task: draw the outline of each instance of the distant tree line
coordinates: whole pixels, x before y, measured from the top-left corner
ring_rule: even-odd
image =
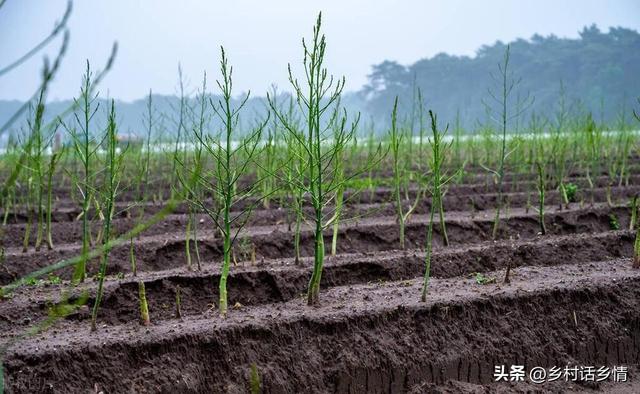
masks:
[[[640,35],[637,31],[625,28],[611,28],[606,34],[593,25],[584,28],[576,39],[560,38],[553,35],[545,37],[536,34],[528,40],[520,39],[508,44],[499,41],[491,45],[482,46],[474,57],[449,55],[442,53],[407,66],[389,60],[373,66],[366,86],[359,91],[344,94],[341,103],[352,113],[361,112],[360,133],[368,133],[373,126],[380,133],[388,127],[395,97],[399,96],[398,117],[406,127],[418,128],[416,105],[418,97],[422,97],[426,107],[435,111],[444,122],[458,125],[471,131],[490,123],[487,107],[482,103],[488,100],[488,89],[496,87],[493,78],[498,72],[497,65],[502,61],[507,45],[510,45],[510,68],[515,76],[522,79],[513,95],[511,106],[517,108],[519,99],[524,101],[529,93],[535,100],[519,118],[509,123],[512,132],[523,129],[530,116],[552,116],[562,100],[569,111],[575,115],[591,114],[596,121],[614,127],[622,122],[631,122],[631,109],[640,95]],[[153,94],[153,116],[157,116],[153,132],[154,138],[172,140],[175,136],[180,98],[174,95],[163,96]],[[148,97],[131,102],[117,102],[120,130],[129,134],[141,136],[145,133],[144,119],[148,110]],[[248,101],[246,111],[256,119],[247,116],[247,127],[266,115],[267,105],[265,98],[255,95]],[[0,122],[9,118],[23,103],[15,101],[0,101]],[[72,102],[68,100],[48,103],[45,119],[54,117]],[[98,111],[94,120],[96,125],[104,124],[107,116],[106,101],[100,98],[102,110]],[[12,135],[19,135],[26,122],[16,122]],[[207,128],[214,133],[219,131],[220,125],[212,119]],[[286,104],[291,96],[287,93],[281,93],[280,103]],[[7,143],[11,136],[4,135],[0,137],[0,147]],[[186,107],[194,107],[196,98],[189,96]],[[186,111],[186,116],[193,116],[192,111]]]
[[[629,123],[633,104],[640,93],[640,33],[626,28],[611,28],[607,34],[593,25],[583,29],[577,39],[560,38],[553,35],[545,37],[536,34],[528,40],[520,39],[510,43],[511,68],[515,76],[522,78],[514,97],[513,105],[517,105],[518,95],[524,99],[528,92],[535,98],[535,102],[522,116],[527,117],[533,113],[544,116],[553,112],[562,96],[574,113],[591,112],[597,121],[613,124],[625,117]],[[482,46],[477,52],[475,57],[449,55],[442,53],[430,58],[420,60],[406,67],[393,61],[386,61],[374,66],[367,85],[358,94],[364,110],[373,116],[377,122],[385,122],[391,110],[396,94],[400,99],[400,106],[406,118],[411,116],[413,102],[419,89],[428,107],[434,109],[443,120],[452,123],[458,118],[461,124],[472,129],[477,122],[486,123],[488,115],[483,102],[487,97],[487,89],[493,86],[492,74],[498,73],[497,65],[503,58],[507,44],[499,41],[494,44]],[[517,127],[519,122],[513,122],[512,127]]]

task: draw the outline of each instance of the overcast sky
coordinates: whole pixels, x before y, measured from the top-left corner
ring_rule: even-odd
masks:
[[[386,59],[408,64],[440,52],[471,55],[483,44],[530,37],[535,33],[546,35],[552,33],[562,37],[576,37],[583,26],[595,23],[605,31],[611,26],[622,26],[640,30],[640,0],[485,0],[481,1],[421,0],[325,0],[321,1],[277,0],[198,1],[194,0],[76,0],[70,22],[71,40],[68,53],[50,94],[51,99],[71,98],[77,93],[86,58],[99,69],[106,59],[113,41],[118,41],[120,49],[115,66],[100,88],[101,94],[125,100],[141,99],[151,87],[156,94],[176,93],[177,67],[180,62],[192,88],[198,87],[204,69],[213,78],[218,77],[219,46],[224,44],[234,68],[236,94],[248,89],[261,96],[272,83],[287,90],[287,63],[298,64],[301,60],[301,36],[309,36],[318,11],[323,11],[324,29],[327,36],[327,66],[332,73],[347,76],[347,90],[358,90],[365,82],[371,66]],[[0,68],[15,59],[45,36],[64,11],[66,0],[9,0],[0,11]],[[37,87],[42,58],[42,53],[20,68],[0,78],[0,99],[27,99]],[[59,41],[50,46],[50,54],[57,49]]]

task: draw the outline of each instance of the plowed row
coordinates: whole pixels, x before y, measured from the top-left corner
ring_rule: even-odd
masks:
[[[87,306],[93,303],[97,285],[92,280],[75,287],[69,285],[70,268],[57,272],[63,283],[41,283],[20,288],[0,302],[0,338],[9,345],[3,361],[6,388],[12,392],[248,392],[251,370],[258,371],[263,392],[380,393],[440,391],[495,392],[536,390],[584,392],[627,388],[633,392],[639,383],[633,372],[640,361],[640,271],[630,268],[635,233],[629,229],[629,199],[640,191],[640,176],[631,176],[629,184],[608,187],[603,176],[590,191],[578,174],[573,181],[581,187],[575,202],[565,206],[555,190],[548,191],[545,223],[549,233],[540,236],[535,188],[516,181],[506,186],[509,207],[502,218],[498,241],[491,240],[495,186],[487,182],[452,185],[445,199],[446,223],[451,246],[443,247],[440,228],[436,226],[428,302],[420,302],[429,201],[422,202],[406,226],[406,250],[399,250],[398,228],[387,188],[364,192],[347,202],[345,222],[340,225],[337,255],[327,257],[322,280],[321,306],[306,307],[304,294],[311,270],[313,247],[311,228],[303,227],[301,241],[302,262],[294,263],[293,239],[285,201],[273,201],[268,208],[259,209],[239,237],[255,252],[236,249],[237,264],[232,269],[228,284],[230,305],[235,305],[226,320],[215,313],[222,246],[207,217],[199,215],[198,245],[203,269],[192,271],[186,269],[184,236],[187,217],[183,206],[134,241],[138,275],[131,276],[128,245],[112,250],[97,332],[89,332],[89,309],[86,305],[44,330],[25,336],[31,327],[49,323],[49,307],[88,295]],[[54,250],[22,251],[23,215],[13,214],[5,239],[6,261],[0,269],[0,284],[6,284],[30,272],[80,253],[78,211],[71,201],[62,199],[54,216]],[[607,382],[586,386],[571,381],[542,384],[493,382],[494,365],[550,366],[559,365],[627,365],[632,372],[626,385]],[[145,281],[152,325],[145,328],[138,323],[138,281]],[[123,233],[135,226],[137,215],[122,216],[115,220],[116,233]],[[182,318],[175,317],[175,295],[180,286]],[[156,212],[161,203],[145,206],[146,215]],[[511,283],[503,283],[507,266],[511,273]],[[91,262],[89,272],[97,272],[97,262]],[[333,234],[326,232],[326,245]]]

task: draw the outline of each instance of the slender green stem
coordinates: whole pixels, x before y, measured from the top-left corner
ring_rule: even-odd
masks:
[[[426,302],[430,277],[431,265],[432,243],[433,224],[435,211],[432,206],[432,208],[430,211],[430,215],[429,224],[427,230],[426,252],[425,261],[425,271],[421,295],[421,301]]]
[[[544,210],[545,208],[545,190],[544,165],[538,161],[536,164],[538,176],[539,205],[538,213],[539,217],[540,231],[542,235],[546,235],[545,214]]]

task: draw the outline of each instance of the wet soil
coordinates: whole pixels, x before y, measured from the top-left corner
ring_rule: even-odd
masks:
[[[362,191],[346,201],[344,222],[340,224],[336,256],[329,255],[332,231],[325,232],[327,251],[319,306],[308,307],[304,295],[312,267],[313,241],[310,226],[302,226],[300,262],[296,262],[286,200],[275,200],[258,211],[238,237],[228,286],[230,311],[226,320],[216,314],[222,245],[207,216],[197,214],[200,269],[196,266],[196,247],[191,242],[192,268],[187,267],[185,255],[186,205],[135,239],[133,249],[139,273],[132,275],[129,244],[112,249],[96,333],[90,331],[90,313],[98,283],[90,279],[79,285],[70,285],[71,268],[62,269],[52,277],[22,286],[0,300],[0,339],[6,391],[15,393],[136,392],[249,393],[252,371],[259,376],[262,393],[382,393],[637,392],[640,387],[640,270],[630,267],[635,235],[629,228],[631,198],[640,192],[640,175],[631,175],[629,185],[610,184],[610,177],[599,177],[593,190],[586,188],[586,179],[578,172],[569,180],[579,186],[574,202],[565,207],[552,184],[546,195],[545,235],[540,234],[536,188],[531,178],[509,178],[497,241],[490,237],[497,196],[490,176],[471,173],[463,183],[451,187],[445,198],[446,227],[450,245],[444,247],[441,227],[436,225],[428,302],[419,302],[423,279],[429,199],[420,202],[407,224],[404,250],[400,249],[398,226],[389,188]],[[21,250],[26,214],[11,214],[4,235],[5,256],[0,268],[0,284],[7,284],[35,270],[80,254],[78,208],[64,197],[57,202],[53,226],[54,250]],[[572,365],[626,365],[630,370],[628,383],[555,382],[535,385],[530,382],[493,382],[493,366],[515,364],[546,367]],[[139,324],[138,283],[145,283],[152,324],[146,327]],[[133,213],[116,217],[114,234],[126,233],[141,219]],[[145,203],[145,217],[159,210],[163,203]],[[54,316],[81,299],[85,304],[60,317]],[[176,294],[179,288],[181,318],[176,318]],[[90,274],[97,272],[97,260],[88,265]],[[503,281],[509,268],[510,284]]]
[[[450,380],[491,385],[494,365],[519,364],[526,366],[637,364],[640,359],[640,271],[631,269],[628,259],[551,267],[527,267],[516,270],[508,287],[501,283],[480,285],[472,278],[432,279],[427,303],[419,302],[420,279],[382,283],[341,286],[325,290],[320,307],[308,308],[301,297],[282,303],[239,308],[226,319],[204,314],[142,327],[133,322],[89,332],[85,323],[62,321],[51,331],[15,345],[5,359],[5,368],[12,391],[78,392],[96,387],[107,392],[244,392],[248,390],[251,365],[258,371],[264,392],[403,392],[424,383],[443,384]],[[488,274],[500,278],[502,271]]]
[[[585,233],[627,228],[630,218],[629,208],[625,205],[609,207],[605,204],[597,204],[592,207],[576,207],[561,210],[551,207],[545,216],[545,223],[548,234],[560,235]],[[339,229],[336,253],[375,252],[400,249],[398,225],[394,216],[382,216],[344,223]],[[295,257],[294,234],[286,225],[254,226],[241,231],[234,249],[235,263],[254,262],[270,259]],[[186,249],[184,231],[176,232],[167,231],[162,234],[143,236],[135,239],[133,249],[137,269],[141,271],[158,271],[187,266]],[[6,284],[28,273],[81,253],[81,245],[76,243],[59,245],[53,250],[28,251],[24,253],[20,247],[6,248],[6,261],[0,268],[0,284]],[[462,212],[451,212],[446,215],[445,225],[450,244],[476,243],[492,240],[493,212],[476,213]],[[497,239],[523,239],[536,237],[541,230],[537,213],[518,208],[510,210],[502,215]],[[210,230],[199,232],[198,253],[202,266],[219,263],[223,255],[222,239],[218,234]],[[426,241],[426,226],[429,218],[425,215],[413,215],[405,228],[405,249],[423,249]],[[131,273],[131,249],[129,243],[111,249],[107,273],[111,275]],[[313,256],[313,230],[305,225],[300,234],[300,256]],[[434,229],[434,247],[438,248],[443,242],[441,229],[438,224]],[[87,264],[90,276],[98,272],[99,258]],[[63,278],[69,278],[74,270],[69,267],[59,271],[58,275]],[[191,242],[192,267],[197,266],[195,248],[195,243]],[[328,229],[325,233],[325,245],[331,245],[332,232]]]

